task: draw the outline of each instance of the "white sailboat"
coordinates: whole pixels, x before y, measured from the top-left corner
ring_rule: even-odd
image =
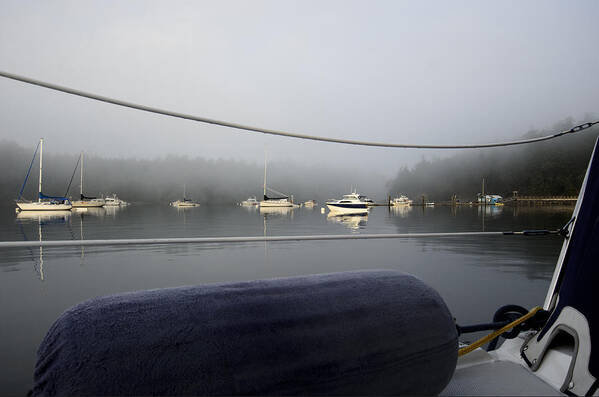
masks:
[[[72,201],[72,206],[76,208],[81,208],[83,207],[88,208],[92,208],[103,207],[105,204],[105,200],[101,198],[91,197],[86,197],[83,193],[83,185],[84,163],[83,152],[81,152],[80,157],[80,200]]]
[[[183,207],[196,207],[200,206],[200,204],[191,200],[186,198],[186,192],[185,185],[184,183],[183,190],[183,200],[177,200],[170,203],[171,206],[180,208]]]
[[[71,211],[72,205],[68,198],[64,197],[59,197],[47,196],[42,193],[42,181],[43,159],[43,137],[39,143],[40,156],[39,165],[38,197],[38,202],[22,200],[21,196],[29,175],[29,170],[28,172],[20,192],[16,203],[18,211]],[[34,157],[32,160],[32,164],[36,154],[34,152]],[[31,171],[31,164],[29,169]]]
[[[260,203],[260,208],[273,207],[298,207],[298,205],[293,204],[293,201],[289,199],[289,197],[283,193],[277,191],[273,189],[267,188],[266,183],[267,165],[266,156],[265,152],[264,176],[263,193],[263,199]],[[267,197],[267,189],[281,196],[279,197]]]

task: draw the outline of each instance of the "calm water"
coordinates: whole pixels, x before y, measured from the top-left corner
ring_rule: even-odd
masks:
[[[542,304],[562,242],[560,237],[506,237],[393,240],[218,244],[202,245],[172,245],[164,246],[12,249],[0,251],[0,354],[2,365],[0,372],[0,394],[25,394],[31,383],[37,347],[53,322],[65,309],[88,298],[120,292],[154,288],[377,268],[397,269],[416,275],[439,291],[460,325],[489,321],[497,307],[512,302],[527,307]],[[122,238],[283,235],[465,231],[494,231],[550,228],[555,229],[566,223],[572,213],[572,208],[460,208],[408,208],[393,212],[385,207],[375,207],[367,217],[327,218],[318,207],[312,210],[301,208],[282,213],[263,214],[258,210],[239,207],[203,207],[180,210],[166,206],[134,205],[121,209],[72,212],[51,216],[25,213],[16,216],[13,207],[0,207],[0,241]]]

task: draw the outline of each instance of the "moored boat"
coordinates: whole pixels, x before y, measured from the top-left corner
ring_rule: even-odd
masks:
[[[177,200],[170,203],[171,206],[176,207],[197,207],[201,205],[199,203],[192,200],[186,198],[186,189],[184,184],[183,189],[183,199],[181,200]]]
[[[408,198],[408,197],[404,195],[401,195],[391,200],[390,203],[391,206],[409,206],[411,205],[413,201]]]
[[[298,207],[298,205],[293,204],[293,200],[289,196],[279,192],[273,189],[267,188],[266,181],[266,172],[267,168],[266,155],[265,156],[264,174],[263,195],[263,199],[260,203],[260,208],[267,207],[289,207],[291,208]],[[278,197],[267,197],[267,190],[271,191],[276,194],[281,195]]]
[[[84,168],[84,163],[83,152],[81,152],[80,157],[80,199],[78,200],[72,201],[72,206],[75,208],[89,208],[93,207],[94,208],[103,207],[105,204],[105,200],[101,198],[92,197],[88,197],[83,194]]]
[[[256,198],[255,196],[252,196],[247,199],[241,202],[240,205],[250,207],[259,205],[259,203]]]
[[[349,194],[345,195],[340,199],[327,201],[326,204],[328,208],[332,213],[345,214],[368,214],[368,203],[362,200],[357,193],[354,192]]]
[[[40,152],[39,169],[38,196],[38,202],[22,200],[22,194],[26,184],[35,158],[37,153],[37,147],[32,160],[30,166],[16,202],[18,212],[19,211],[66,211],[71,210],[72,205],[68,198],[60,196],[48,196],[42,193],[43,157],[43,138],[39,142],[38,147]]]

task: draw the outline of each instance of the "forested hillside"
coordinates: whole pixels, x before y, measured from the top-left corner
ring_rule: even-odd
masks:
[[[482,178],[486,180],[486,193],[495,194],[511,197],[512,191],[517,190],[520,195],[576,195],[582,182],[595,141],[599,133],[598,124],[590,129],[544,142],[519,146],[461,152],[448,158],[419,162],[413,168],[402,168],[388,186],[391,195],[402,193],[414,198],[420,198],[423,194],[430,200],[449,200],[454,193],[463,201],[472,201],[481,189]],[[581,122],[569,118],[543,130],[532,130],[525,134],[523,138],[538,137],[569,129]]]

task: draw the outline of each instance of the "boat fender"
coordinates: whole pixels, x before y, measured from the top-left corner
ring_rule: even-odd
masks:
[[[234,283],[226,283],[125,293],[88,300],[67,310],[53,324],[39,348],[32,395],[298,395],[359,395],[438,394],[448,383],[456,367],[458,345],[456,328],[452,316],[440,295],[416,277],[398,271],[378,270],[337,273]]]

